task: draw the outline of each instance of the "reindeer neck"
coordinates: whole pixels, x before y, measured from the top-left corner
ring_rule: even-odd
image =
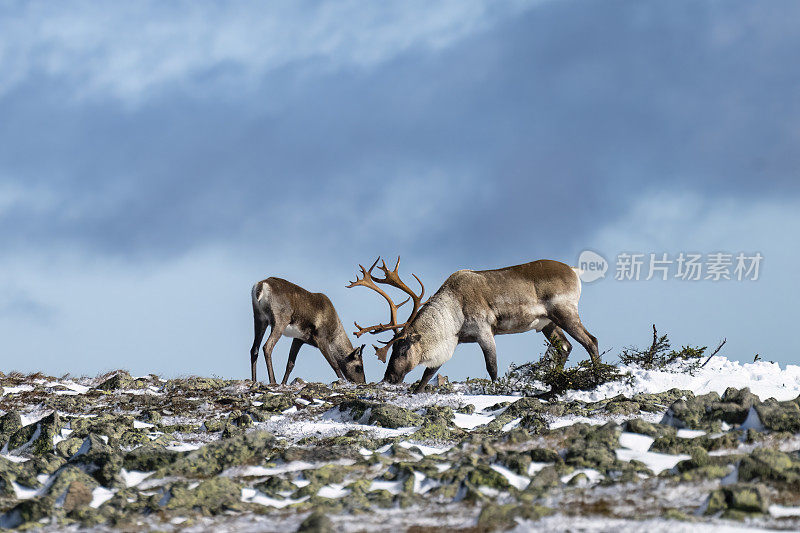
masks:
[[[338,360],[344,360],[354,349],[349,337],[340,321],[335,331],[327,340],[327,352],[333,357]]]

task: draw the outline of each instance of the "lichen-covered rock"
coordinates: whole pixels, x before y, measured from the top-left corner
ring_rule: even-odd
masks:
[[[61,419],[57,411],[53,412],[34,423],[22,427],[14,432],[10,437],[8,443],[8,449],[11,450],[24,448],[35,454],[41,454],[53,451],[53,437],[58,434],[62,426]]]
[[[171,466],[162,467],[159,471],[161,475],[180,475],[192,478],[202,478],[216,475],[222,472],[227,467],[247,464],[255,458],[261,458],[268,452],[275,440],[272,434],[265,432],[253,432],[231,438],[213,442],[191,452],[175,461]]]
[[[112,486],[118,482],[118,476],[123,464],[123,459],[121,453],[107,444],[101,437],[92,433],[85,439],[77,452],[69,460],[70,464],[81,466],[85,471],[91,475],[101,484],[105,486]]]
[[[204,481],[194,488],[190,488],[185,484],[175,484],[170,489],[170,497],[165,506],[166,510],[193,510],[204,515],[215,515],[230,509],[240,508],[241,488],[236,482],[229,478],[219,476]]]
[[[768,491],[763,484],[738,483],[723,487],[711,493],[707,502],[706,514],[711,515],[721,512],[725,512],[724,516],[732,518],[738,518],[742,516],[730,511],[749,514],[759,514],[767,512],[769,505]]]
[[[674,436],[678,433],[674,427],[662,424],[656,424],[645,421],[640,418],[635,418],[625,422],[625,431],[647,435],[656,438],[667,436]]]
[[[165,467],[171,464],[181,457],[185,456],[189,452],[181,452],[169,450],[163,446],[158,444],[147,444],[147,445],[139,447],[125,454],[123,460],[123,467],[129,471],[154,471]]]
[[[678,454],[691,453],[692,449],[699,446],[708,451],[735,448],[739,445],[742,434],[742,431],[730,431],[714,439],[708,435],[704,435],[692,438],[682,438],[675,435],[667,435],[657,438],[651,445],[650,450],[663,453],[672,454]]]
[[[572,466],[586,468],[595,468],[603,472],[618,463],[615,452],[619,445],[620,426],[611,422],[597,428],[582,423],[580,428],[582,435],[574,440],[567,449],[564,459],[565,463]]]
[[[796,433],[800,432],[800,406],[794,401],[777,402],[773,400],[769,400],[763,403],[755,405],[756,411],[764,427],[773,431],[783,431],[791,433]]]
[[[71,437],[59,442],[55,446],[56,453],[63,458],[68,459],[74,455],[80,448],[84,439],[75,437]]]
[[[409,410],[390,404],[381,404],[372,408],[369,415],[368,423],[388,428],[396,428],[418,426],[422,424],[423,418],[419,415]]]
[[[114,374],[95,387],[97,389],[108,391],[131,389],[139,389],[146,388],[148,384],[146,379],[133,379],[128,372],[123,370],[114,372]]]
[[[516,519],[519,518],[530,520],[537,520],[555,512],[554,510],[540,505],[498,504],[491,503],[483,507],[477,521],[478,528],[484,531],[497,531],[509,529],[516,524]]]
[[[715,392],[711,392],[707,394],[686,399],[681,399],[676,401],[671,404],[661,423],[681,428],[700,429],[708,429],[708,424],[704,423],[706,418],[706,413],[712,404],[720,401],[720,396]]]
[[[14,410],[10,410],[0,417],[0,445],[4,445],[8,440],[10,436],[22,428],[20,413]]]
[[[299,533],[329,533],[333,531],[333,524],[329,517],[325,513],[318,511],[314,511],[307,517],[303,521],[300,525],[297,531]]]
[[[278,413],[290,408],[294,405],[294,400],[291,395],[283,394],[265,394],[259,397],[261,404],[257,409],[270,413]]]
[[[756,480],[767,481],[790,485],[794,487],[800,488],[800,461],[796,457],[780,451],[767,448],[756,448],[752,453],[744,457],[739,464],[738,477],[740,481],[751,481]]]

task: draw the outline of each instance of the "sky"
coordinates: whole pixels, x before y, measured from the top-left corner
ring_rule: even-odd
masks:
[[[251,285],[273,275],[330,295],[348,331],[353,323],[385,320],[385,303],[365,288],[345,289],[360,264],[401,255],[401,274],[418,273],[431,293],[455,270],[496,268],[548,257],[575,265],[582,250],[597,251],[609,264],[605,277],[583,286],[581,317],[610,363],[624,346],[648,344],[653,323],[677,345],[714,346],[725,337],[724,355],[745,362],[755,358],[796,365],[799,353],[789,334],[797,324],[800,211],[800,38],[797,2],[697,1],[482,0],[355,2],[11,2],[0,5],[0,369],[93,375],[121,367],[138,374],[249,377],[249,348],[252,343]],[[762,254],[758,280],[615,279],[619,253],[677,254]],[[542,355],[544,337],[536,332],[497,337],[499,371]],[[440,371],[453,379],[487,376],[478,346],[462,345]],[[292,376],[328,382],[335,377],[317,349],[303,347]],[[385,368],[365,349],[367,379],[379,380]],[[291,340],[282,339],[272,357],[281,376]],[[575,342],[571,363],[587,357]]]

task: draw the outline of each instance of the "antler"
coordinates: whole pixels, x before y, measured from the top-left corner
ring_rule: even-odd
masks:
[[[352,288],[358,286],[364,286],[378,292],[387,302],[390,308],[390,319],[389,324],[381,324],[365,327],[360,326],[356,321],[354,324],[359,329],[353,333],[358,337],[366,333],[377,334],[385,331],[392,330],[396,333],[404,324],[397,325],[397,310],[403,305],[408,302],[410,298],[404,301],[399,304],[395,304],[391,298],[386,292],[376,285],[376,282],[382,283],[382,280],[372,278],[371,274],[380,259],[380,256],[372,265],[369,269],[365,269],[363,265],[358,265],[362,273],[362,277],[350,283],[346,288]]]
[[[356,321],[355,325],[358,329],[353,333],[358,337],[367,332],[374,335],[390,330],[394,332],[393,338],[388,341],[378,341],[385,345],[381,347],[373,345],[380,361],[385,362],[388,351],[391,345],[400,338],[403,329],[414,320],[423,302],[422,301],[425,291],[424,285],[416,275],[412,274],[422,288],[419,296],[401,280],[398,271],[400,259],[398,256],[396,265],[393,270],[389,270],[384,260],[379,268],[384,274],[384,278],[372,278],[372,271],[381,259],[379,256],[369,269],[365,269],[362,265],[358,265],[362,274],[361,278],[349,284],[347,288],[358,286],[365,286],[379,293],[388,302],[390,309],[390,324],[379,324],[367,327],[361,327]],[[399,289],[410,296],[400,304],[395,304],[389,295],[379,287],[375,283],[389,285]],[[409,301],[413,300],[413,308],[406,322],[397,324],[397,309]]]
[[[398,272],[400,258],[399,255],[394,270],[389,271],[384,260],[379,268],[384,272],[384,279],[374,279],[375,282],[389,285],[399,289],[406,293],[413,302],[413,309],[406,322],[402,326],[409,324],[416,316],[422,304],[422,298],[425,292],[424,285],[416,275],[412,273],[412,275],[421,286],[421,291],[419,295],[415,294],[400,278]]]

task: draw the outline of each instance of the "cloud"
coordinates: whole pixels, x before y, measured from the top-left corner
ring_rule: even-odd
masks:
[[[437,51],[503,18],[517,13],[532,2],[519,0],[499,5],[483,0],[449,0],[442,2],[383,2],[379,3],[288,1],[255,4],[248,2],[165,3],[156,1],[100,5],[89,1],[60,4],[11,2],[0,13],[0,95],[38,75],[61,82],[68,96],[82,98],[113,98],[135,105],[156,92],[178,85],[198,93],[208,92],[208,86],[254,90],[266,74],[294,65],[310,64],[327,71],[368,68],[388,60],[408,50]]]

